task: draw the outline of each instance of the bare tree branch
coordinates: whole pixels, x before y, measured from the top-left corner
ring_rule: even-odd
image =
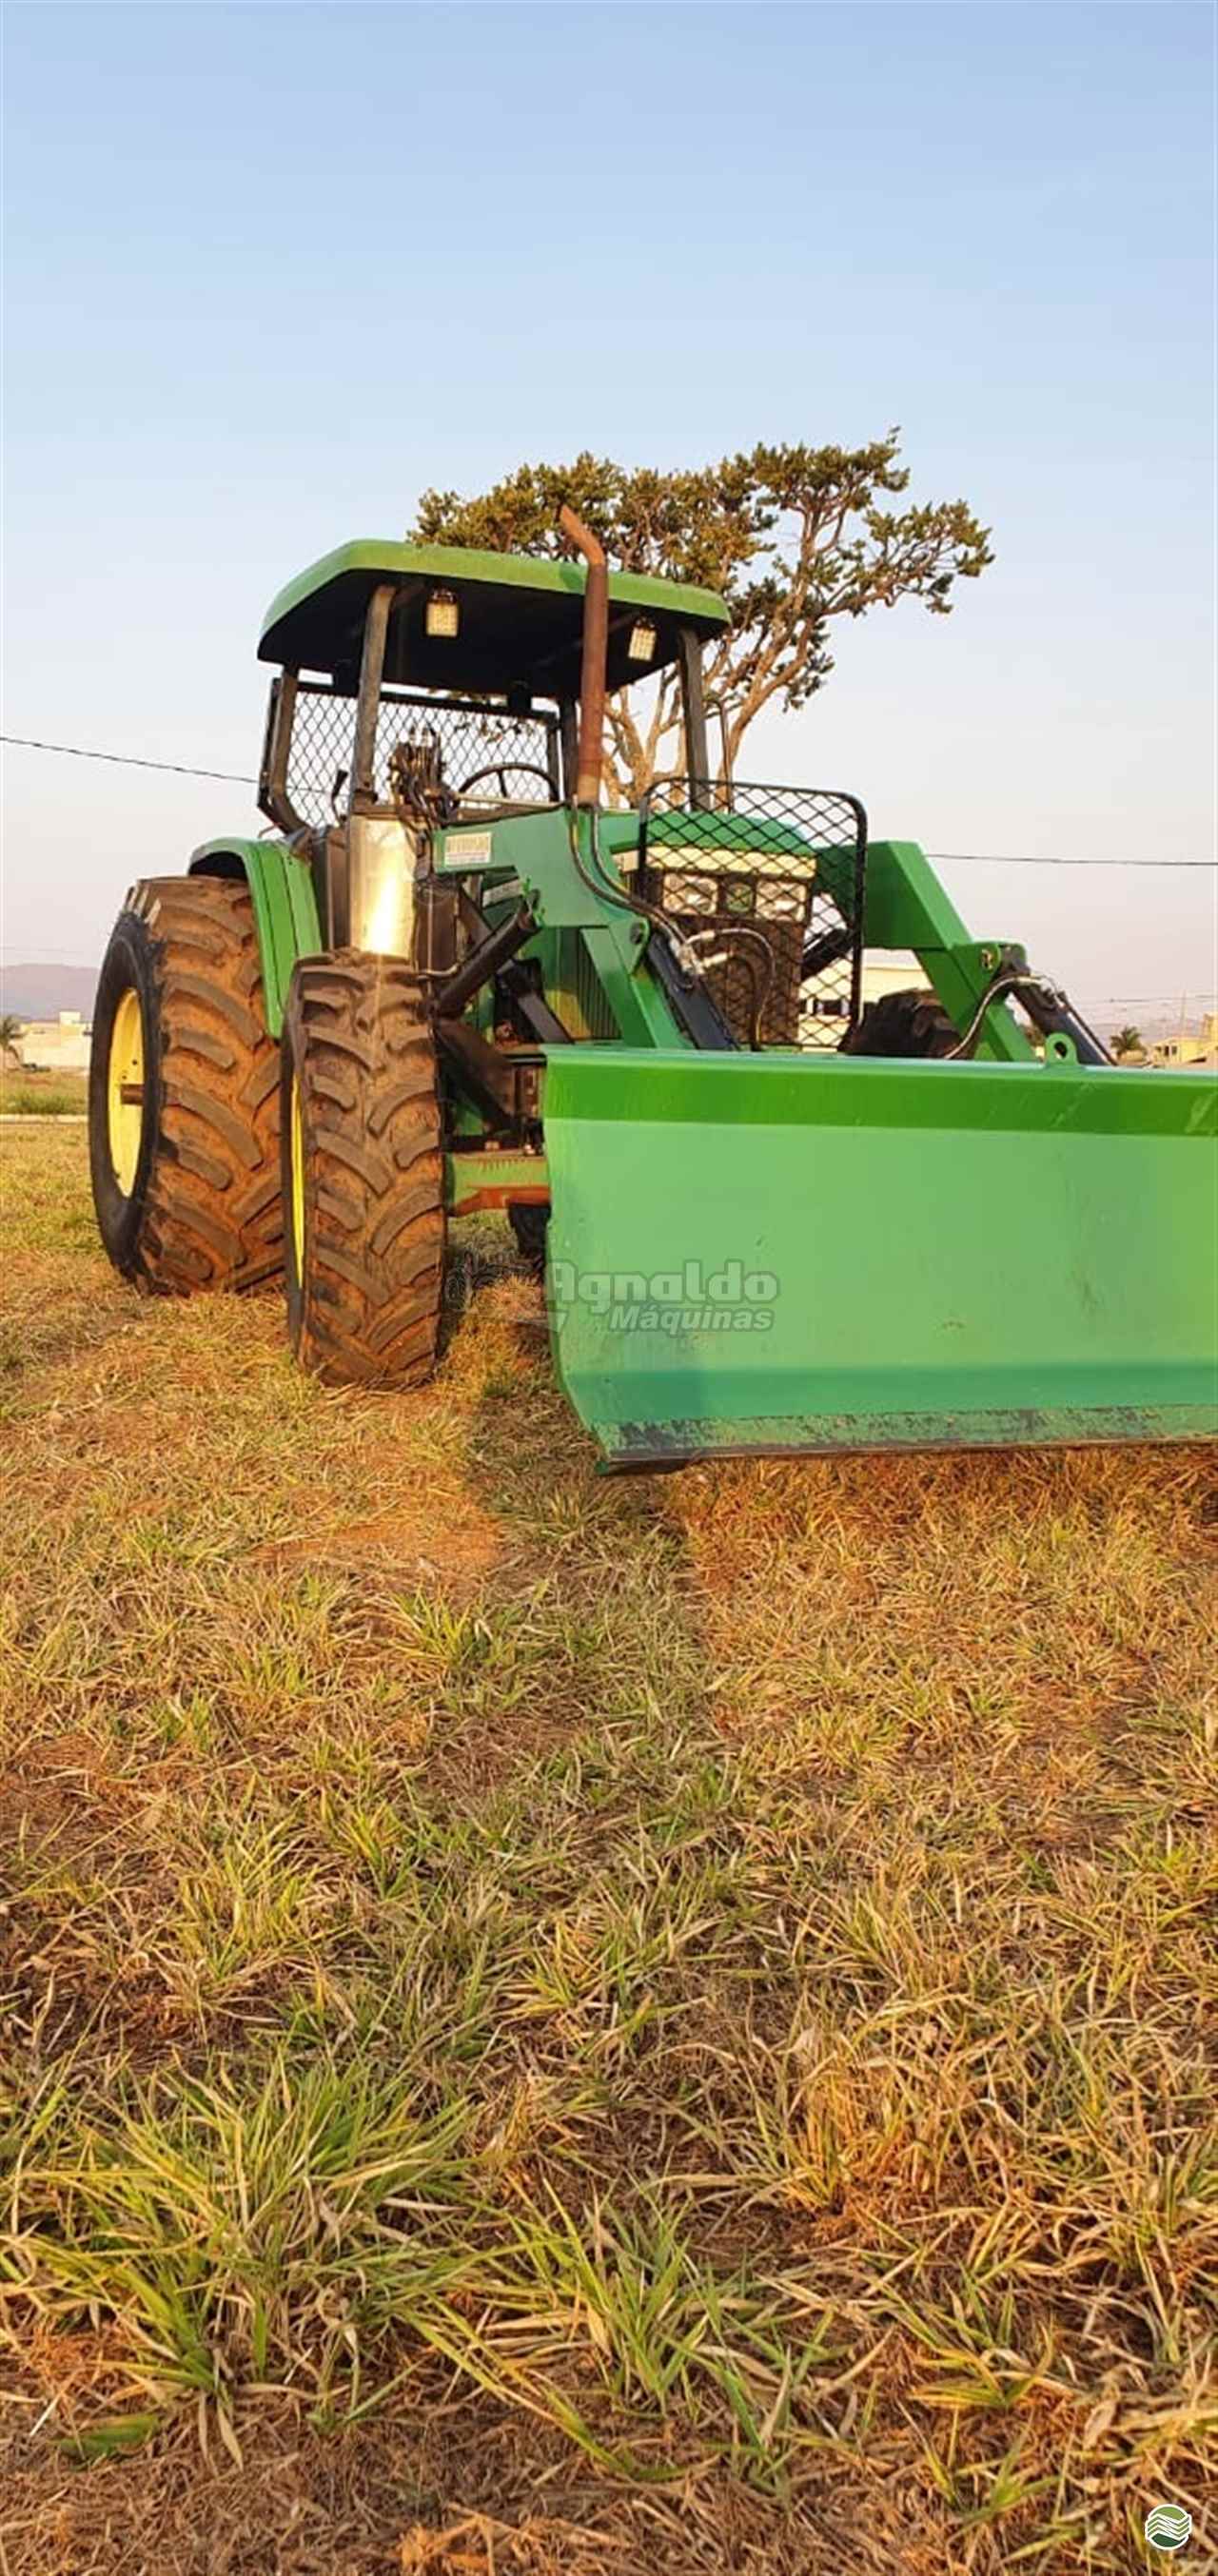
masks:
[[[424,494],[414,531],[420,540],[554,555],[563,551],[555,524],[565,498],[600,536],[613,560],[623,568],[717,591],[732,611],[731,635],[707,645],[704,658],[707,704],[724,714],[732,759],[761,709],[776,699],[790,710],[806,704],[833,672],[832,621],[916,598],[934,615],[949,612],[956,581],[977,578],[993,559],[988,534],[964,501],[904,506],[909,472],[899,462],[898,433],[856,449],[762,444],[710,467],[673,471],[627,468],[584,452],[569,465],[525,464],[483,495],[467,500],[449,491]],[[669,671],[643,724],[622,692],[609,702],[608,769],[611,791],[621,802],[636,801],[657,776],[679,773],[684,750],[679,692]]]

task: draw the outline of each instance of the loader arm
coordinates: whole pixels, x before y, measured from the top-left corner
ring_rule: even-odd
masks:
[[[1011,942],[974,941],[921,848],[913,842],[879,841],[869,845],[864,924],[865,946],[874,951],[912,951],[961,1035],[967,1028],[1004,958],[1027,962],[1024,950]],[[977,1053],[998,1062],[1034,1063],[1034,1046],[1001,1001],[985,1013]]]

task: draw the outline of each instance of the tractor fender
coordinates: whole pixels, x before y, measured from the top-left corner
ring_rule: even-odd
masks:
[[[266,1024],[273,1038],[281,1035],[288,988],[297,957],[316,955],[324,948],[310,863],[285,840],[225,838],[203,844],[192,854],[187,871],[190,876],[242,877],[248,885],[253,904],[261,964]]]

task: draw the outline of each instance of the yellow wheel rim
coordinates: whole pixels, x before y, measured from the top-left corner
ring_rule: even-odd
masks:
[[[290,1122],[291,1216],[292,1238],[296,1278],[299,1283],[303,1276],[305,1241],[305,1193],[304,1178],[305,1166],[303,1125],[298,1080],[293,1076],[291,1095]]]
[[[129,1198],[133,1190],[139,1163],[144,1117],[144,1050],[142,1011],[138,992],[132,987],[124,992],[118,1004],[111,1033],[107,1072],[108,1137],[111,1162],[120,1191]]]

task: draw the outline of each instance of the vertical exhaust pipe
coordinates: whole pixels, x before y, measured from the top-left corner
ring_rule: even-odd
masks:
[[[558,529],[586,560],[587,568],[584,604],[576,794],[576,805],[595,809],[599,804],[604,752],[604,722],[608,633],[608,572],[606,555],[598,540],[566,503],[559,511]]]

